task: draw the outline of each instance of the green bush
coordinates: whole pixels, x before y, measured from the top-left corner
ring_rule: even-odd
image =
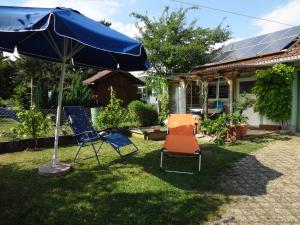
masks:
[[[36,106],[31,106],[29,110],[24,110],[18,113],[17,114],[21,121],[14,129],[14,133],[16,133],[18,137],[21,137],[32,136],[30,137],[36,140],[39,137],[44,135],[48,133],[49,129],[52,129],[52,124],[50,115],[44,116],[41,112],[37,110]]]
[[[105,107],[100,109],[100,111],[96,119],[96,127],[101,130],[103,129],[112,128],[119,128],[123,125],[121,124],[127,121],[127,114],[126,109],[121,106],[122,100],[118,99],[116,95],[115,91],[112,91],[112,95],[109,104]]]
[[[243,93],[243,95],[242,93],[238,102],[237,100],[234,104],[234,108],[235,110],[239,115],[239,121],[240,123],[245,122],[247,122],[247,117],[243,116],[243,112],[247,109],[252,107],[255,103],[255,99],[250,97],[250,96],[245,93]]]
[[[0,107],[5,107],[6,106],[4,102],[0,96]]]
[[[20,109],[29,109],[31,101],[30,88],[30,87],[24,84],[19,84],[14,90],[14,95],[12,96],[15,106],[19,108]]]
[[[128,105],[128,110],[130,119],[133,124],[137,126],[148,126],[157,124],[158,120],[158,115],[156,111],[153,106],[142,102],[137,100],[133,101]]]

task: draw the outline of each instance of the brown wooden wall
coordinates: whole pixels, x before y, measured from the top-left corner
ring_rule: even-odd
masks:
[[[137,92],[137,84],[131,79],[127,76],[123,74],[120,74],[116,73],[109,77],[98,81],[92,86],[91,87],[93,90],[93,94],[96,101],[96,106],[100,107],[105,106],[109,103],[110,97],[110,87],[112,86],[117,95],[117,97],[123,100],[123,104],[124,106],[128,105],[131,101],[139,99]]]

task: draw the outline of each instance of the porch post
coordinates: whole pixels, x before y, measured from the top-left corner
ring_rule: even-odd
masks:
[[[296,132],[297,128],[297,121],[300,117],[298,119],[297,117],[299,113],[296,112],[299,110],[297,110],[299,102],[298,95],[298,90],[300,87],[298,85],[299,81],[298,80],[297,72],[294,72],[294,78],[292,86],[292,107],[291,114],[290,129],[292,132]]]
[[[229,87],[229,114],[232,115],[233,111],[233,79],[231,78],[227,80]]]
[[[186,84],[185,80],[181,79],[180,81],[179,88],[179,113],[181,114],[185,114],[186,112]]]
[[[219,97],[220,85],[220,78],[218,78],[216,88],[216,100],[219,101]]]
[[[208,112],[208,106],[207,108],[208,102],[208,80],[204,80],[202,83],[203,95],[203,110],[204,116],[206,119]]]

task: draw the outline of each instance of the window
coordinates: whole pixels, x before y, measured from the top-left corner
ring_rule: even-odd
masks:
[[[149,92],[147,88],[143,87],[138,87],[138,94],[139,98],[145,101],[146,101],[149,95]]]
[[[186,93],[187,101],[187,105],[191,105],[196,106],[200,104],[200,88],[195,81],[193,81],[189,83],[187,87]]]
[[[229,88],[227,84],[222,84],[221,86],[220,84],[219,93],[219,98],[228,98],[229,94]]]
[[[229,89],[227,84],[220,84],[219,89],[219,98],[228,98],[229,94]],[[216,84],[209,84],[208,87],[208,98],[217,98],[216,90],[217,88],[216,89]]]
[[[216,85],[210,84],[208,86],[208,98],[216,98]]]
[[[252,92],[252,88],[254,87],[255,81],[242,81],[241,80],[239,89],[240,93],[246,93],[251,94]]]

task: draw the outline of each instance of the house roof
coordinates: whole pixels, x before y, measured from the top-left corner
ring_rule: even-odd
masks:
[[[294,27],[274,32],[231,43],[223,47],[220,52],[211,62],[194,68],[190,74],[204,75],[207,74],[218,73],[231,70],[254,70],[263,67],[272,65],[276,63],[280,63],[300,60],[300,44],[299,46],[300,38],[300,26],[296,26]]]
[[[263,56],[259,56],[248,59],[239,60],[231,62],[215,64],[208,64],[194,68],[191,72],[182,74],[175,74],[167,78],[170,80],[177,80],[189,78],[194,79],[201,77],[213,78],[221,76],[225,76],[229,77],[232,76],[236,76],[242,72],[252,72],[262,68],[271,66],[277,63],[296,63],[300,64],[300,41],[287,50]]]
[[[213,73],[220,72],[232,69],[253,68],[258,68],[272,65],[278,63],[284,63],[296,61],[300,61],[300,44],[298,43],[294,43],[296,44],[292,46],[284,51],[280,51],[272,54],[261,56],[257,56],[252,58],[239,60],[234,61],[230,62],[214,64],[208,64],[201,66],[198,67],[192,70],[191,73],[202,74]]]
[[[94,75],[83,81],[83,84],[90,85],[101,80],[107,79],[108,78],[112,76],[117,74],[121,74],[128,77],[130,79],[135,83],[138,84],[142,85],[145,83],[131,74],[127,72],[118,70],[112,71],[108,70],[104,70],[99,72]]]
[[[245,59],[276,53],[287,49],[296,42],[298,37],[300,34],[300,26],[296,26],[290,28],[250,38],[228,44],[221,48],[219,53],[212,60],[209,64],[216,64],[235,61]]]

